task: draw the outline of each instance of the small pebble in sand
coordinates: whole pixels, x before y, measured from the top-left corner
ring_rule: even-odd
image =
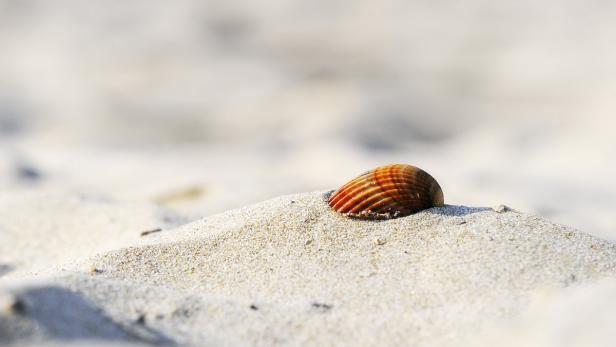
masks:
[[[460,217],[455,217],[451,219],[451,224],[456,225],[461,225],[466,224],[466,220],[464,218]]]
[[[17,168],[17,176],[21,179],[29,181],[36,181],[40,179],[41,179],[41,175],[38,170],[30,166],[24,165],[22,165]]]
[[[494,211],[498,213],[503,213],[508,212],[513,210],[509,207],[501,204],[501,205],[498,206],[493,208]]]
[[[9,313],[22,315],[21,314],[26,314],[26,309],[27,309],[26,305],[24,301],[17,297],[11,296],[9,296],[3,299],[2,311]]]
[[[387,241],[385,239],[381,238],[376,238],[373,240],[373,244],[376,246],[384,245]]]
[[[146,321],[146,318],[145,314],[140,314],[136,320],[135,323],[139,325],[145,325]]]
[[[323,303],[315,302],[314,302],[310,305],[314,308],[317,309],[322,312],[326,312],[332,309],[333,307],[332,305]]]
[[[161,228],[157,228],[155,229],[143,231],[140,234],[140,236],[146,236],[153,233],[161,232],[162,230]]]
[[[92,266],[91,268],[90,266],[89,272],[92,274],[99,274],[103,272],[103,270],[98,268],[94,266]]]
[[[258,307],[256,305],[252,304],[250,306],[251,311],[252,310],[257,311],[258,309]]]
[[[9,272],[13,270],[13,267],[9,265],[4,264],[0,264],[0,277]]]
[[[192,201],[200,199],[206,192],[205,188],[201,185],[193,185],[167,192],[160,195],[153,200],[158,203],[164,205],[188,201]]]

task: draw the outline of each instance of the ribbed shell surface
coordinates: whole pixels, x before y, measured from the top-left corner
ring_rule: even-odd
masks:
[[[370,219],[385,219],[406,216],[421,210],[437,206],[442,206],[444,202],[442,190],[436,180],[426,172],[414,166],[401,164],[391,164],[374,169],[365,173],[345,184],[331,195],[328,200],[329,205],[338,212],[352,217]]]

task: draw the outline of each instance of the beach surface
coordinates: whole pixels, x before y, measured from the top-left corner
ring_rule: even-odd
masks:
[[[404,0],[286,0],[84,1],[0,0],[0,345],[23,346],[301,346],[327,345],[378,346],[612,346],[615,316],[616,159],[616,2],[589,0],[496,2],[487,0],[421,2]],[[351,220],[329,210],[324,195],[365,171],[392,162],[420,166],[440,183],[447,206],[399,219],[378,222]]]
[[[72,248],[80,249],[59,258],[50,252],[46,242],[32,243],[34,256],[13,251],[16,243],[45,237],[38,234],[3,233],[0,254],[12,256],[3,265],[5,274],[1,278],[0,342],[11,345],[59,345],[66,341],[77,344],[190,346],[291,345],[329,345],[367,346],[384,345],[441,346],[486,343],[497,333],[499,340],[516,341],[522,331],[528,341],[543,341],[556,337],[558,330],[519,329],[522,324],[551,324],[550,314],[573,325],[579,306],[586,310],[586,318],[599,323],[604,315],[592,316],[593,308],[604,314],[614,312],[614,305],[599,305],[598,301],[610,298],[610,279],[616,275],[616,245],[543,218],[504,208],[449,206],[429,209],[404,218],[381,221],[352,220],[331,210],[326,202],[328,191],[283,196],[174,227],[175,220],[154,207],[140,206],[111,208],[103,201],[80,203],[58,221],[63,238],[74,234]],[[62,213],[75,197],[59,197],[45,208]],[[3,217],[2,229],[16,224],[17,212]],[[87,227],[92,238],[79,238],[84,226],[96,222],[97,228]],[[580,342],[597,342],[597,334],[587,334]],[[594,329],[609,335],[609,326],[593,325]],[[104,243],[105,236],[116,239],[118,243]],[[557,316],[555,310],[569,312],[566,317]],[[119,224],[124,232],[113,230]],[[579,299],[569,301],[567,294]]]

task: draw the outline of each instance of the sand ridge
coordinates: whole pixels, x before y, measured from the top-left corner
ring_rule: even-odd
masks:
[[[451,345],[487,330],[495,322],[522,312],[535,292],[551,288],[563,288],[591,283],[600,278],[616,274],[616,245],[541,218],[514,211],[497,212],[492,209],[457,206],[430,209],[404,218],[382,221],[364,221],[347,218],[332,211],[325,202],[326,191],[284,196],[196,221],[174,230],[148,235],[128,247],[104,252],[80,264],[80,270],[65,273],[53,280],[53,287],[69,291],[97,307],[137,341],[166,345],[319,345],[335,341],[342,345]]]

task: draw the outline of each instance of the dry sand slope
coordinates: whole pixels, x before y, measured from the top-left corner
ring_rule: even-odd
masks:
[[[348,219],[331,211],[325,202],[325,191],[285,196],[217,215],[167,231],[139,238],[127,247],[102,252],[86,260],[76,260],[48,278],[7,275],[0,291],[4,308],[0,315],[0,343],[28,344],[95,341],[99,343],[211,346],[282,345],[345,345],[354,346],[405,345],[418,346],[457,345],[493,331],[498,322],[526,311],[536,293],[567,293],[569,287],[584,291],[587,284],[616,275],[616,245],[541,218],[514,211],[497,212],[491,209],[454,206],[430,209],[408,217],[385,221],[362,221]]]

